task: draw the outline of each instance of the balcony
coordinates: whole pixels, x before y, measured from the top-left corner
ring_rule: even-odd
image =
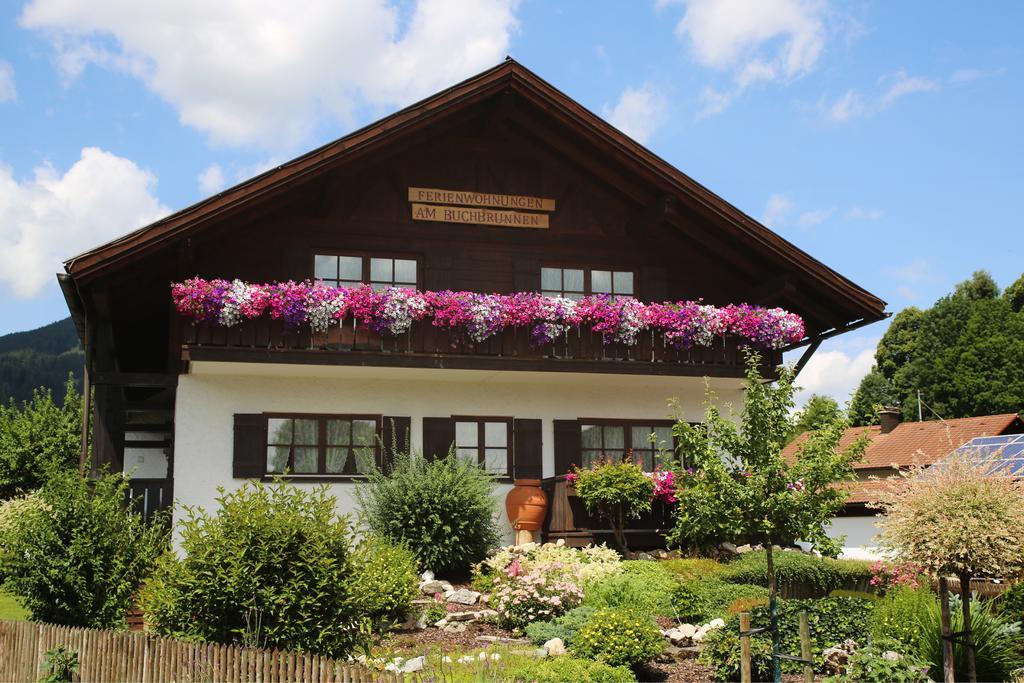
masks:
[[[740,339],[727,336],[716,340],[713,346],[678,350],[667,344],[661,332],[644,331],[633,345],[603,343],[601,335],[582,328],[570,330],[553,343],[534,347],[525,328],[506,329],[479,344],[434,326],[428,321],[416,321],[408,332],[399,336],[379,335],[349,320],[342,326],[331,327],[327,333],[314,333],[306,326],[290,330],[279,320],[263,318],[244,321],[233,327],[180,320],[181,359],[185,361],[216,361],[499,370],[549,371],[651,375],[743,377],[745,367]],[[774,377],[774,369],[781,361],[781,351],[766,352],[762,371],[766,377]]]

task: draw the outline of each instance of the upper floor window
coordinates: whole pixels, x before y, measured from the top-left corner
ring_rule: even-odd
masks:
[[[635,460],[641,464],[646,471],[653,471],[657,465],[670,465],[674,443],[670,421],[602,420],[584,421],[581,425],[581,465],[585,468],[591,467],[603,457],[621,459],[631,451]]]
[[[316,254],[314,262],[314,278],[329,285],[347,287],[355,287],[362,283],[370,283],[375,290],[390,287],[416,288],[418,283],[417,261],[413,259],[384,257],[362,255]]]
[[[267,474],[287,473],[297,475],[356,476],[367,474],[374,464],[381,465],[380,432],[381,416],[321,415],[292,415],[270,414],[267,418]]]
[[[490,473],[503,477],[508,476],[511,470],[512,420],[508,418],[456,417],[454,421],[456,454],[460,459],[479,464]]]
[[[555,267],[541,267],[541,289],[543,295],[554,297],[559,296],[575,300],[591,294],[608,294],[614,296],[634,296],[634,273],[630,271],[619,271]]]

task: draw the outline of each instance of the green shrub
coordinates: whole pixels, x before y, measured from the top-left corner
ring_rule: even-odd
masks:
[[[780,641],[783,652],[795,656],[801,654],[797,614],[806,609],[810,628],[812,655],[820,672],[823,650],[850,638],[860,642],[866,633],[871,606],[871,602],[854,598],[824,598],[815,600],[781,600],[778,605]],[[737,662],[739,622],[737,614],[727,619],[725,627],[708,634],[701,657],[702,662],[714,668],[718,677],[733,680],[739,675]],[[756,671],[771,671],[771,653],[770,634],[762,632],[751,637],[753,665]],[[751,622],[753,628],[768,627],[769,613],[767,606],[758,606],[751,611]],[[783,672],[797,673],[802,670],[802,665],[795,662],[783,661]],[[729,650],[734,642],[736,646],[736,653]]]
[[[671,616],[675,614],[674,597],[679,581],[658,562],[644,561],[625,561],[623,565],[623,573],[606,577],[585,586],[585,595],[583,604],[595,608],[614,608],[629,609],[645,614]]]
[[[406,548],[387,539],[371,536],[357,546],[352,555],[353,570],[351,584],[355,608],[360,614],[365,615],[378,630],[384,630],[392,625],[402,622],[408,615],[412,606],[412,601],[418,594],[418,576],[415,556]]]
[[[78,652],[61,645],[46,651],[43,658],[43,662],[40,668],[41,677],[38,683],[73,683],[80,671],[80,665]]]
[[[939,599],[925,585],[915,589],[909,586],[895,586],[888,590],[885,596],[875,602],[869,621],[870,633],[875,640],[889,639],[900,643],[899,652],[919,652],[922,641],[922,624],[927,622],[929,613]]]
[[[623,528],[626,519],[638,517],[651,509],[654,492],[654,483],[639,464],[628,460],[603,459],[590,468],[577,471],[576,491],[588,511],[606,520],[610,526],[617,544],[623,549],[628,548]]]
[[[774,562],[777,582],[780,586],[791,585],[801,585],[808,586],[824,596],[833,590],[867,585],[872,576],[870,562],[854,560],[840,560],[810,555],[795,551],[774,553]],[[728,569],[721,574],[723,580],[734,583],[753,584],[763,586],[768,585],[766,552],[761,551],[743,554],[728,565]]]
[[[1024,666],[1023,645],[1020,623],[1003,618],[996,611],[992,601],[971,600],[971,622],[976,661],[977,681],[1001,681],[1010,680],[1013,671]],[[942,644],[939,600],[934,600],[927,608],[920,623],[921,639],[919,654],[922,659],[931,663],[932,671],[942,672]],[[963,619],[959,595],[953,594],[950,599],[951,629],[955,633],[963,630]],[[965,648],[954,644],[954,661],[957,680],[967,680]]]
[[[417,454],[395,453],[390,471],[371,470],[367,483],[356,487],[356,496],[368,527],[376,534],[407,545],[417,558],[420,569],[442,574],[464,574],[486,557],[489,550],[498,544],[500,538],[495,519],[497,506],[494,494],[494,479],[477,465],[458,459],[451,451],[446,458],[428,459]]]
[[[767,600],[768,593],[766,588],[755,585],[728,583],[716,578],[681,583],[674,591],[673,598],[677,617],[684,622],[705,623],[715,618],[727,618],[729,611],[729,606],[737,600]]]
[[[598,660],[613,666],[636,666],[650,660],[662,651],[665,643],[660,630],[650,617],[623,610],[608,609],[595,612],[577,634],[572,645],[572,653],[580,658]]]
[[[634,683],[637,679],[629,668],[621,666],[612,666],[603,662],[577,658],[570,655],[538,659],[505,672],[501,679],[523,683],[563,683],[570,681],[577,683]]]
[[[898,642],[882,640],[861,648],[852,654],[848,662],[846,674],[825,678],[826,683],[928,683],[932,680],[928,675],[931,666],[912,655],[900,651]],[[895,660],[884,655],[894,652],[900,657]]]
[[[741,649],[738,622],[729,621],[724,628],[713,630],[706,635],[701,652],[698,659],[701,663],[714,669],[716,681],[739,681],[741,672]],[[767,681],[772,679],[771,652],[771,639],[752,637],[750,642],[751,654],[752,679],[756,681]]]
[[[105,475],[95,480],[84,478],[75,470],[61,470],[53,472],[38,494],[43,504],[24,506],[16,522],[8,526],[3,534],[5,590],[19,598],[34,620],[66,625],[99,628],[122,627],[133,595],[166,543],[166,526],[159,523],[149,526],[125,507],[127,480],[120,474]]]
[[[525,626],[525,634],[534,644],[539,646],[553,638],[560,638],[566,646],[570,645],[578,632],[586,623],[596,610],[592,607],[582,606],[571,610],[551,621],[535,622]]]
[[[828,595],[828,597],[847,597],[860,599],[875,603],[882,598],[877,593],[854,590],[837,589],[832,591]]]
[[[728,570],[728,565],[709,558],[681,558],[659,562],[663,567],[683,581],[701,580],[717,576]]]
[[[994,605],[999,614],[1009,621],[1017,621],[1024,622],[1024,580],[1019,580],[995,599]]]
[[[362,641],[361,628],[368,626],[368,615],[361,614],[351,586],[355,569],[350,555],[351,535],[347,519],[335,513],[335,500],[324,486],[309,490],[280,482],[269,484],[250,481],[234,492],[220,491],[215,514],[211,515],[200,508],[185,508],[186,517],[179,526],[181,554],[166,552],[140,595],[148,625],[159,634],[224,643],[239,641],[250,646],[299,649],[335,657],[348,655]]]

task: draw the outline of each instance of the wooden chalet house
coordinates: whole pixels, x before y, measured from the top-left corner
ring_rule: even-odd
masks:
[[[423,101],[126,236],[69,259],[59,280],[86,349],[86,385],[95,391],[91,407],[93,464],[131,471],[135,490],[149,510],[175,501],[211,507],[218,486],[231,487],[287,469],[295,482],[330,482],[343,508],[352,508],[351,485],[362,476],[359,458],[383,458],[375,438],[406,440],[429,456],[457,445],[460,456],[475,459],[502,478],[502,496],[515,478],[543,478],[551,494],[547,535],[585,542],[593,528],[563,484],[570,467],[631,450],[651,466],[656,455],[647,435],[669,440],[666,399],[679,397],[688,417],[699,418],[706,377],[722,402],[741,403],[742,339],[723,332],[706,345],[674,344],[653,328],[626,343],[582,325],[561,330],[539,345],[528,327],[506,328],[481,340],[422,318],[395,334],[382,333],[348,315],[321,331],[264,313],[231,326],[180,314],[170,287],[196,277],[249,283],[318,280],[329,286],[407,287],[429,292],[534,293],[570,300],[603,293],[617,301],[655,302],[693,300],[716,306],[744,303],[785,309],[801,316],[806,333],[786,346],[807,346],[804,362],[823,339],[883,318],[885,303],[778,236],[619,131],[511,59]],[[768,374],[785,350],[776,344],[765,356]]]

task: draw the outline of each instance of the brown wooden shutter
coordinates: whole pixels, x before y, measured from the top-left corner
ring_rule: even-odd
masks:
[[[309,251],[303,248],[290,247],[282,250],[282,261],[281,278],[284,280],[292,280],[299,281],[313,277],[312,266],[312,257]]]
[[[427,459],[443,458],[447,456],[454,441],[454,421],[449,417],[444,418],[426,417],[423,420],[423,454]]]
[[[411,424],[411,418],[405,417],[384,416],[382,420],[382,430],[381,439],[383,443],[382,460],[382,466],[385,471],[389,471],[394,454],[393,447],[397,447],[398,452],[407,453],[410,444]]]
[[[555,475],[562,475],[567,473],[571,470],[573,465],[579,466],[581,464],[580,445],[581,435],[579,422],[575,420],[554,420],[554,443]]]
[[[253,478],[262,477],[266,471],[266,422],[262,414],[234,414],[233,478]]]
[[[538,419],[515,419],[513,423],[513,479],[541,479],[543,475],[542,470],[542,421]]]
[[[638,281],[635,285],[637,294],[640,299],[647,302],[660,302],[668,300],[669,296],[668,287],[668,276],[665,268],[654,266],[644,266],[638,274]]]
[[[533,259],[520,259],[515,262],[514,269],[514,287],[516,292],[539,292],[541,288],[541,265],[539,260]]]
[[[425,252],[423,262],[423,288],[430,290],[439,291],[452,288],[452,275],[453,259],[451,254],[438,247],[431,247]],[[444,249],[448,249],[450,245],[445,245]]]

